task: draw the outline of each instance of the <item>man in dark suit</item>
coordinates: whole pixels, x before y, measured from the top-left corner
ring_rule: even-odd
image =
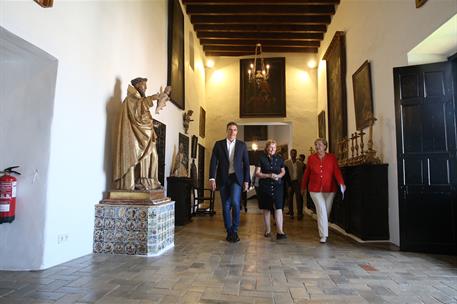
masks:
[[[227,123],[227,135],[225,139],[216,142],[213,149],[210,164],[210,168],[209,177],[210,185],[214,192],[216,188],[216,182],[220,191],[223,213],[224,223],[227,234],[226,240],[230,242],[237,242],[240,240],[238,234],[238,229],[240,221],[240,204],[242,191],[247,191],[250,181],[250,175],[248,151],[245,143],[236,139],[238,125],[234,122]]]

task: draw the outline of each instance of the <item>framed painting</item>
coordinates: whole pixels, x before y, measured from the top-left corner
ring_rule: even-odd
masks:
[[[191,158],[193,159],[197,158],[197,151],[198,137],[194,135],[192,135],[191,142]]]
[[[183,110],[185,109],[185,85],[184,62],[184,17],[179,0],[169,0],[168,3],[168,69],[167,82],[172,88],[170,99],[177,107]]]
[[[268,126],[266,125],[245,125],[244,128],[244,141],[260,141],[267,140],[268,138]]]
[[[354,97],[354,101],[356,124],[356,130],[362,130],[370,125],[370,121],[373,116],[373,104],[372,93],[371,70],[369,61],[365,61],[362,65],[352,76]]]
[[[418,8],[424,5],[427,1],[428,0],[415,0],[416,6],[416,8]]]
[[[321,111],[318,115],[318,137],[321,138],[326,138],[326,126],[325,115],[325,111]]]
[[[332,153],[337,153],[338,146],[338,142],[347,136],[347,109],[346,76],[346,64],[345,41],[345,33],[341,31],[337,31],[334,36],[323,58],[326,62],[327,90],[328,134],[329,151]]]
[[[45,8],[51,8],[53,5],[53,0],[33,0],[42,7]]]
[[[199,128],[199,133],[200,137],[205,138],[206,119],[206,112],[203,107],[200,107],[200,111]]]
[[[166,125],[161,122],[154,119],[153,122],[154,130],[157,136],[156,143],[156,148],[158,156],[158,178],[161,184],[164,185],[165,162],[165,158],[166,136]]]
[[[195,59],[194,42],[194,37],[192,31],[189,31],[188,40],[189,38],[189,65],[192,70],[193,72],[194,70]]]
[[[259,117],[286,117],[286,105],[285,82],[285,57],[278,57],[276,58],[264,58],[265,65],[270,65],[268,80],[262,80],[258,81],[254,80],[250,81],[248,71],[254,59],[240,59],[240,118]],[[257,69],[261,68],[258,65]]]

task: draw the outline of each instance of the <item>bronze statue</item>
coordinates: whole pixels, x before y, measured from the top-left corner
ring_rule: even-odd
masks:
[[[158,157],[156,147],[156,136],[153,125],[153,120],[150,109],[153,105],[153,101],[157,99],[156,114],[164,107],[169,99],[169,95],[171,91],[171,87],[167,86],[163,92],[161,87],[159,92],[151,96],[146,96],[147,83],[147,78],[134,78],[128,87],[127,96],[124,101],[122,107],[117,136],[117,142],[114,169],[114,188],[120,190],[151,190],[163,188],[158,180]]]

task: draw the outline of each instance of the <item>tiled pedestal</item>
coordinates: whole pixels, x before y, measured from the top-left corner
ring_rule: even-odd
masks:
[[[119,254],[155,256],[162,254],[165,251],[174,246],[175,206],[174,201],[168,200],[163,200],[158,204],[151,205],[139,204],[135,204],[135,201],[130,202],[122,201],[119,205],[111,201],[103,201],[95,206],[95,221],[93,249],[94,253]]]

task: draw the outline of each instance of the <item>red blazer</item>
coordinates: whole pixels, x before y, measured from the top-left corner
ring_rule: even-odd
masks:
[[[319,157],[317,153],[315,153],[308,157],[307,166],[302,180],[301,187],[304,191],[308,188],[310,192],[337,192],[338,188],[335,182],[335,178],[339,185],[344,185],[344,181],[339,167],[337,161],[336,157],[332,154],[326,153],[322,161]]]

